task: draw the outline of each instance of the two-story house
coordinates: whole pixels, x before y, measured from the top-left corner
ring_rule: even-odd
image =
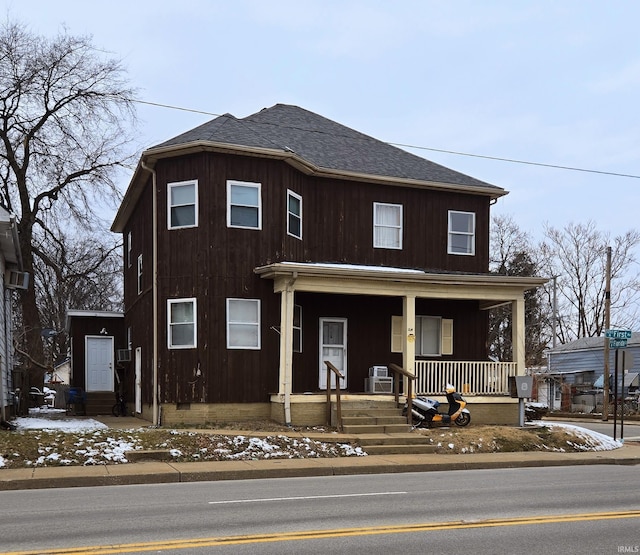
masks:
[[[498,276],[488,274],[489,206],[507,191],[433,163],[299,107],[279,104],[242,119],[226,114],[143,152],[111,230],[124,236],[125,325],[132,355],[131,386],[136,413],[156,423],[199,422],[264,417],[295,424],[323,423],[327,360],[343,373],[340,385],[345,395],[365,395],[370,367],[395,363],[416,374],[417,393],[439,393],[448,380],[475,397],[477,419],[496,422],[517,422],[517,405],[508,396],[507,376],[524,372],[524,291],[545,283],[542,279]],[[488,308],[510,303],[514,316],[514,361],[490,362],[487,356]]]

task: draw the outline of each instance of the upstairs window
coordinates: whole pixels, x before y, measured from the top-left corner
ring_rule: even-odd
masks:
[[[402,205],[397,204],[373,203],[373,244],[374,248],[396,249],[402,249],[402,237],[403,233],[402,224],[403,219],[402,212]]]
[[[190,227],[195,227],[198,225],[197,216],[197,180],[172,183],[168,183],[168,229],[176,229]]]
[[[143,288],[143,254],[139,254],[137,261],[137,293],[141,295]]]
[[[302,240],[302,197],[291,191],[287,191],[287,234]]]
[[[260,337],[260,299],[235,299],[229,298],[227,301],[227,349],[252,349],[257,350],[261,348]]]
[[[448,254],[465,255],[475,255],[475,213],[469,212],[454,211],[450,210],[448,214]]]
[[[230,227],[250,229],[261,229],[262,225],[261,218],[261,183],[234,181],[229,180],[227,183],[227,226]]]
[[[167,303],[168,323],[168,349],[177,349],[196,348],[196,343],[197,332],[196,325],[196,298],[186,298],[184,299],[168,299]]]
[[[131,268],[132,262],[131,258],[132,254],[132,233],[130,230],[127,235],[127,266]]]

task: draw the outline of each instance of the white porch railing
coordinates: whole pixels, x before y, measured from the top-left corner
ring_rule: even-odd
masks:
[[[447,383],[454,385],[460,393],[479,395],[509,395],[509,388],[508,377],[516,375],[517,364],[513,362],[450,361],[415,361],[415,368],[416,379],[414,383],[416,395],[435,395],[442,394]]]

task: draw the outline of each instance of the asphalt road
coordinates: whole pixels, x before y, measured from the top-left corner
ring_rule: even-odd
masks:
[[[476,554],[515,553],[615,553],[640,551],[640,466],[592,466],[438,472],[192,483],[12,491],[0,492],[0,553],[14,552],[47,554],[78,553],[174,553],[178,554],[311,553],[348,553],[393,554],[470,552]]]

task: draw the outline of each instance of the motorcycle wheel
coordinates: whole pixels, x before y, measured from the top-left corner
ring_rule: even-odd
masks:
[[[462,412],[455,421],[455,425],[462,427],[466,426],[470,423],[471,419],[470,413],[466,413]]]

